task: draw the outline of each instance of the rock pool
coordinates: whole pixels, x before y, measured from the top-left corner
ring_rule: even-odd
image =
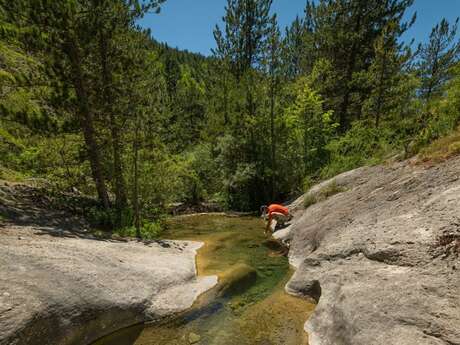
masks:
[[[282,255],[283,250],[276,242],[268,240],[264,234],[264,224],[262,220],[254,217],[236,217],[220,215],[195,215],[178,217],[169,220],[167,229],[162,236],[169,239],[202,241],[206,244],[199,250],[197,257],[197,269],[199,275],[218,275],[220,284],[211,291],[200,297],[191,310],[172,320],[154,325],[140,325],[123,330],[99,341],[94,345],[185,345],[189,344],[214,345],[308,345],[307,336],[303,329],[303,325],[315,306],[308,301],[284,293],[284,286],[292,273],[287,258]]]

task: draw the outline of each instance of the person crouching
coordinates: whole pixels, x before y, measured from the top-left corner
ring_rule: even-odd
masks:
[[[265,234],[272,232],[274,232],[277,225],[282,225],[286,222],[293,218],[292,217],[287,207],[277,204],[270,204],[268,207],[265,205],[261,207],[262,218],[268,220],[265,230]],[[272,225],[273,221],[275,223]]]

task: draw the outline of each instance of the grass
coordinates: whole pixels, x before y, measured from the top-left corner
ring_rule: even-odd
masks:
[[[449,158],[460,154],[460,127],[458,127],[456,131],[447,136],[436,140],[428,146],[420,151],[418,162],[427,162],[438,163],[443,161]]]
[[[147,240],[153,240],[159,238],[163,230],[161,222],[145,222],[140,229],[140,234],[142,239]],[[137,235],[136,229],[133,225],[129,227],[126,227],[119,229],[114,230],[113,234],[125,238],[135,238]]]
[[[303,204],[304,208],[307,208],[314,204],[318,202],[315,196],[310,194],[304,197]]]
[[[137,232],[135,226],[128,226],[121,228],[110,231],[106,229],[95,228],[91,231],[93,236],[99,239],[132,239],[137,238]],[[154,240],[159,238],[163,231],[163,226],[161,220],[156,222],[145,222],[140,229],[141,239],[144,240]]]
[[[304,199],[304,203],[303,201],[304,208],[308,208],[312,205],[325,200],[332,196],[343,192],[346,191],[346,188],[337,185],[336,181],[334,179],[333,181],[325,186],[315,195],[310,194],[305,196]]]
[[[9,169],[0,165],[0,179],[11,182],[25,182],[26,178],[28,177],[20,172]]]

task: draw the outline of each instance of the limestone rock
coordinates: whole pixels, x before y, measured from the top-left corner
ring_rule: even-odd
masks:
[[[315,193],[329,183],[335,183],[346,190],[303,210],[301,197],[293,205],[294,220],[289,228],[274,234],[280,239],[290,244],[289,260],[298,269],[285,288],[290,293],[309,296],[319,300],[317,308],[305,327],[309,333],[310,345],[384,345],[388,344],[409,345],[460,345],[460,273],[458,269],[460,240],[460,156],[433,167],[419,166],[406,162],[385,166],[367,167],[348,172],[314,187],[308,194]]]
[[[195,259],[196,251],[201,244],[194,242],[177,242],[165,241],[148,243],[111,241],[53,236],[49,232],[37,227],[7,226],[0,229],[0,345],[39,344],[88,344],[105,335],[140,322],[156,319],[189,308],[197,296],[217,283],[217,277],[196,277]],[[20,232],[21,240],[17,239]]]

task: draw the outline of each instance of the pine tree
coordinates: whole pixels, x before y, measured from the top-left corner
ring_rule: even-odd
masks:
[[[284,120],[288,129],[287,138],[290,151],[297,152],[295,157],[292,161],[293,170],[298,180],[296,184],[301,186],[303,178],[314,175],[328,160],[328,153],[326,149],[326,144],[333,138],[338,124],[333,121],[332,115],[332,111],[325,111],[323,107],[324,102],[319,94],[312,88],[308,79],[300,77],[294,86],[295,90],[293,103],[286,109],[285,113]]]
[[[223,19],[225,25],[224,32],[217,25],[214,30],[214,36],[216,41],[217,47],[214,51],[215,56],[226,57],[231,62],[233,72],[237,78],[241,78],[249,69],[256,67],[260,64],[263,54],[266,37],[269,31],[271,18],[270,11],[272,0],[227,0],[226,13]]]
[[[268,79],[268,88],[269,110],[270,117],[269,121],[270,125],[270,165],[271,169],[270,184],[270,192],[272,201],[277,193],[276,188],[276,173],[277,169],[276,158],[276,151],[277,141],[275,123],[276,125],[276,105],[280,87],[282,70],[282,55],[281,57],[282,47],[281,34],[277,22],[276,16],[274,16],[271,21],[271,25],[268,36],[265,56],[266,72]]]
[[[304,66],[310,62],[311,62],[310,56],[307,55],[309,46],[307,42],[308,36],[305,25],[303,20],[297,16],[290,27],[286,28],[286,31],[283,44],[283,63],[286,76],[292,79],[299,77],[300,75],[309,73],[312,70]]]
[[[28,2],[29,10],[27,14],[30,24],[34,25],[40,32],[47,33],[43,35],[45,48],[49,53],[49,58],[46,62],[49,68],[55,77],[63,81],[67,79],[71,81],[76,97],[77,114],[86,144],[93,177],[99,198],[104,207],[108,209],[110,205],[102,162],[100,149],[96,139],[97,135],[94,122],[94,113],[91,107],[89,74],[85,67],[85,63],[88,58],[88,42],[91,38],[93,32],[84,8],[81,3],[71,0],[56,2],[41,0],[32,0]]]
[[[111,124],[115,164],[113,165],[116,178],[117,203],[126,204],[126,200],[122,178],[120,139],[111,102],[113,102],[113,69],[119,62],[109,61],[109,57],[123,59],[122,54],[113,54],[110,44],[115,37],[133,29],[135,20],[151,9],[157,10],[164,0],[138,1],[104,0],[68,0],[64,1],[30,0],[4,4],[4,7],[12,20],[20,18],[24,26],[32,27],[31,33],[36,42],[35,49],[47,53],[45,63],[50,76],[56,80],[55,87],[60,88],[69,81],[75,93],[75,107],[86,145],[92,173],[99,199],[107,210],[110,206],[106,181],[108,175],[104,168],[100,144],[98,143],[97,110],[102,109],[106,112]],[[93,63],[94,59],[99,60],[99,66]],[[30,42],[30,35],[22,38]],[[97,90],[96,85],[102,85]]]
[[[312,33],[312,44],[317,50],[317,61],[328,60],[333,68],[335,83],[326,86],[327,92],[322,95],[328,100],[328,106],[334,110],[339,121],[342,132],[348,128],[353,120],[360,117],[362,104],[369,95],[369,91],[359,79],[360,73],[368,71],[375,57],[374,47],[375,43],[389,23],[396,23],[398,36],[404,33],[415,20],[415,16],[406,24],[402,19],[407,8],[412,5],[413,0],[321,0],[316,4],[309,1],[307,4],[305,21],[308,32]]]
[[[238,145],[241,153],[234,165],[234,170],[228,173],[236,176],[238,167],[245,171],[244,175],[251,176],[251,181],[244,180],[244,192],[240,189],[238,193],[245,194],[249,201],[244,201],[245,207],[252,207],[265,200],[268,193],[265,170],[265,146],[264,117],[260,114],[263,101],[262,95],[264,59],[266,54],[270,31],[273,26],[273,17],[270,13],[272,0],[227,0],[226,14],[223,19],[224,23],[224,31],[217,26],[214,31],[217,47],[214,51],[214,55],[226,62],[220,66],[230,66],[230,70],[237,83],[238,93],[240,93],[244,102],[238,102],[236,112],[238,114],[229,131]],[[232,188],[231,194],[236,189]]]
[[[119,83],[121,74],[125,71],[122,62],[126,55],[126,46],[123,41],[137,21],[150,9],[159,10],[162,1],[151,1],[147,2],[137,1],[126,2],[117,0],[90,0],[90,8],[91,22],[94,23],[95,31],[96,49],[95,54],[99,62],[98,71],[100,75],[99,80],[99,89],[96,94],[104,117],[109,125],[113,159],[111,171],[114,179],[115,205],[117,213],[116,226],[122,226],[122,214],[127,205],[127,194],[122,161],[123,145],[121,126],[123,122],[122,115],[118,112],[117,103],[122,87]]]
[[[444,19],[432,29],[428,43],[419,45],[419,56],[420,61],[417,67],[420,77],[422,81],[422,85],[420,90],[421,96],[425,101],[429,101],[434,97],[439,95],[443,86],[451,77],[451,68],[457,63],[460,52],[460,41],[456,40],[459,18],[451,25]]]
[[[370,92],[369,96],[363,104],[363,114],[368,118],[374,118],[375,127],[379,127],[382,119],[385,115],[390,115],[393,111],[399,107],[398,101],[406,101],[401,96],[401,89],[400,85],[406,81],[406,65],[411,57],[411,53],[409,48],[398,42],[400,34],[397,30],[399,29],[398,25],[394,23],[389,23],[380,36],[374,43],[375,57],[373,62],[365,76]]]
[[[155,154],[162,145],[162,126],[166,125],[166,121],[161,115],[168,104],[167,99],[167,82],[162,74],[163,68],[158,55],[151,43],[147,33],[140,33],[131,31],[124,36],[122,41],[127,53],[121,65],[123,72],[119,77],[120,86],[118,107],[121,113],[125,114],[124,121],[124,140],[130,144],[131,151],[126,153],[124,163],[130,166],[126,174],[130,192],[129,194],[134,218],[133,223],[136,230],[136,236],[140,238],[142,225],[147,213],[146,208],[157,196],[155,190],[150,187],[152,176],[145,173],[146,166],[157,166],[153,165],[159,159]]]

